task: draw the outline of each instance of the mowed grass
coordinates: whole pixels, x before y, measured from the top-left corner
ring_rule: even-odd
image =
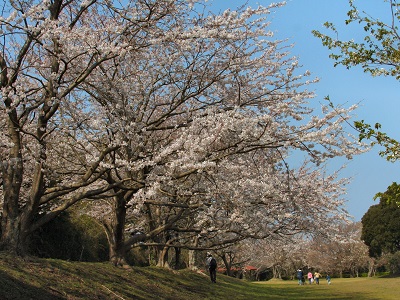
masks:
[[[118,299],[162,299],[187,300],[222,299],[227,300],[290,299],[355,299],[359,300],[384,299],[400,299],[400,278],[373,278],[333,279],[331,285],[327,285],[326,281],[322,279],[320,285],[310,285],[298,286],[296,281],[271,280],[266,282],[249,282],[221,275],[217,275],[217,284],[212,284],[207,275],[189,270],[175,271],[153,267],[136,267],[118,268],[106,263],[82,263],[51,259],[27,258],[23,259],[0,253],[0,300],[20,300],[31,299],[51,300],[66,299],[70,300],[81,299],[105,299],[109,300]]]
[[[378,299],[391,300],[396,300],[400,299],[400,277],[392,278],[377,277],[369,278],[361,277],[363,278],[333,278],[329,286],[324,278],[320,280],[320,285],[312,284],[310,285],[306,283],[304,286],[299,286],[296,281],[271,280],[266,282],[255,283],[268,289],[269,287],[275,294],[268,298],[263,299],[338,299],[345,300],[349,299],[366,300]]]

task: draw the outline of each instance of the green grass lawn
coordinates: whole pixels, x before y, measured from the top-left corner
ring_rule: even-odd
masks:
[[[332,279],[332,284],[328,285],[325,280],[321,280],[321,285],[310,285],[298,286],[296,281],[289,281],[273,280],[265,282],[249,282],[221,275],[217,275],[217,284],[212,284],[207,275],[189,270],[175,271],[153,267],[136,267],[118,268],[106,263],[83,263],[49,259],[28,258],[23,259],[0,253],[0,300],[21,300],[30,299],[51,300],[66,299],[70,300],[85,299],[123,300],[140,299],[147,300],[152,299],[197,300],[214,299],[234,300],[283,299],[288,300],[295,299],[338,299],[342,300],[351,299],[363,300],[382,299],[400,299],[400,278],[374,278]]]
[[[265,282],[255,283],[266,288],[266,291],[270,289],[269,296],[263,299],[344,299],[356,299],[361,300],[376,299],[395,300],[400,299],[400,278],[385,278],[375,277],[373,278],[351,278],[339,279],[333,278],[331,285],[327,284],[326,280],[322,279],[319,285],[311,284],[313,285],[306,284],[303,286],[298,286],[296,281],[286,281],[274,280]]]

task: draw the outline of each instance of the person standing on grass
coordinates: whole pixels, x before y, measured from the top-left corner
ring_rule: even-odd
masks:
[[[321,276],[321,274],[317,272],[315,272],[314,275],[315,281],[318,286],[319,284],[319,279]]]
[[[298,269],[297,272],[298,283],[299,285],[303,285],[303,271],[300,269]]]
[[[207,252],[206,266],[207,266],[209,271],[210,277],[212,283],[216,283],[216,274],[217,264],[216,260],[212,255],[210,252]]]

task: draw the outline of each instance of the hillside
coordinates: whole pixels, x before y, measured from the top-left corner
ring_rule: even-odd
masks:
[[[71,262],[59,260],[32,258],[24,259],[0,253],[0,300],[16,299],[20,300],[29,299],[53,300],[60,299],[160,299],[192,300],[201,299],[227,299],[226,297],[233,299],[261,299],[263,289],[253,284],[236,279],[221,275],[217,276],[217,284],[211,284],[207,276],[189,270],[175,271],[152,267],[141,267],[118,268],[106,263],[91,263]]]
[[[310,285],[298,286],[296,280],[285,281],[279,280],[271,280],[267,282],[252,283],[218,274],[216,284],[212,284],[206,275],[188,270],[175,271],[152,267],[138,267],[120,268],[114,267],[108,263],[87,263],[71,262],[60,260],[32,258],[26,259],[16,258],[0,252],[0,300],[62,300],[93,299],[102,300],[161,299],[192,300],[250,300],[279,300],[318,300],[322,299],[331,300],[369,300],[373,299],[392,300],[398,299],[400,291],[400,277],[386,278],[382,277],[366,278],[333,278],[333,284],[329,285],[324,281],[319,285]]]

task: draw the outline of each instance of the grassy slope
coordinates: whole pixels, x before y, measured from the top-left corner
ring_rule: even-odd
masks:
[[[256,286],[250,287],[248,283],[224,276],[217,276],[218,284],[210,284],[208,277],[202,274],[186,270],[178,272],[154,267],[141,268],[137,267],[129,268],[117,268],[107,263],[80,263],[49,259],[30,258],[25,260],[0,253],[0,300],[13,299],[23,300],[28,299],[108,299],[175,299],[179,300],[216,299],[224,299],[226,295],[236,295],[237,289],[245,292],[241,299],[251,299],[252,289],[263,290]]]
[[[320,286],[297,286],[295,281],[284,282],[272,281],[261,283],[250,283],[220,275],[217,278],[217,284],[211,284],[207,276],[187,270],[177,272],[153,267],[141,268],[116,268],[107,263],[80,263],[57,260],[32,258],[24,260],[0,253],[0,300],[16,299],[20,300],[29,299],[55,300],[60,299],[172,299],[180,300],[215,299],[308,299],[396,299],[400,293],[400,278],[388,279],[334,279],[332,285],[328,286],[323,280]]]

